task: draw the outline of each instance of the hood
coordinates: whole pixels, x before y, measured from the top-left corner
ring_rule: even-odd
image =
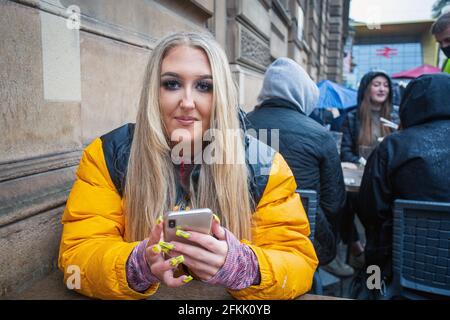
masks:
[[[450,119],[450,75],[441,73],[430,75],[424,75],[410,82],[405,90],[400,107],[400,119],[403,128],[407,128],[413,126],[437,120]]]
[[[319,89],[306,72],[298,63],[288,58],[279,58],[270,65],[265,74],[263,83],[263,87],[258,97],[258,103],[259,105],[266,100],[273,99],[282,99],[287,101],[301,112],[308,116],[312,113],[317,104],[319,96]]]
[[[366,74],[365,74],[363,78],[361,80],[358,91],[358,95],[357,100],[358,106],[360,106],[363,100],[365,92],[367,88],[370,84],[372,80],[378,76],[383,76],[388,80],[389,86],[389,100],[392,105],[393,101],[393,86],[392,81],[388,74],[385,73],[381,71],[373,71]]]

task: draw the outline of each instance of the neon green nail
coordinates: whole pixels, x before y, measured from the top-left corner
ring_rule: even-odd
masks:
[[[193,277],[189,275],[190,276],[186,276],[184,280],[181,282],[187,283],[193,280]]]
[[[162,252],[166,254],[169,254],[169,251],[171,251],[165,248],[161,248]]]
[[[220,218],[215,214],[213,214],[213,216],[214,220],[220,224]]]
[[[156,223],[158,226],[162,221],[163,223],[163,216],[161,215],[157,218]]]
[[[180,256],[170,259],[170,262],[169,262],[171,266],[175,267],[180,264],[184,262],[184,257],[185,256],[181,255]]]
[[[153,252],[157,254],[161,252],[162,248],[157,244],[156,244],[152,246],[151,249]]]
[[[175,246],[172,244],[162,241],[160,241],[159,244],[163,250],[165,249],[170,251],[170,250],[174,249]]]
[[[180,229],[176,231],[176,236],[181,237],[187,239],[189,238],[191,234],[188,232],[184,231]]]

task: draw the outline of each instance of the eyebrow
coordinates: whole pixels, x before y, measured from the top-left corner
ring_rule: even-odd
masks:
[[[182,78],[179,74],[172,72],[167,72],[163,74],[162,73],[161,77],[168,76],[170,76],[178,78]],[[203,74],[205,75],[200,75],[196,76],[196,78],[205,79],[212,79],[212,75],[208,74]]]

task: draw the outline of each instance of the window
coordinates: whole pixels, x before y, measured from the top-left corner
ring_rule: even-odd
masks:
[[[421,45],[420,43],[394,43],[384,44],[357,45],[353,45],[353,60],[357,65],[354,71],[355,79],[357,82],[367,72],[376,69],[380,69],[385,71],[389,74],[400,72],[417,67],[423,64],[423,57]],[[356,86],[356,83],[351,84]]]

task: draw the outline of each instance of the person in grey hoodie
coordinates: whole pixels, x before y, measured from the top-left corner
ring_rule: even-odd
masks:
[[[251,126],[258,134],[258,129],[268,129],[267,142],[272,140],[270,129],[279,129],[279,151],[283,156],[293,172],[299,189],[315,190],[318,195],[318,211],[316,222],[314,245],[318,256],[320,265],[328,265],[336,256],[337,229],[341,211],[345,204],[345,189],[339,155],[336,144],[331,134],[317,122],[308,117],[314,109],[318,101],[319,91],[316,85],[305,71],[293,60],[286,58],[279,58],[270,65],[265,75],[262,89],[258,98],[258,104],[253,112],[249,113],[247,116]],[[350,266],[342,264],[340,272],[350,276],[353,272]]]

